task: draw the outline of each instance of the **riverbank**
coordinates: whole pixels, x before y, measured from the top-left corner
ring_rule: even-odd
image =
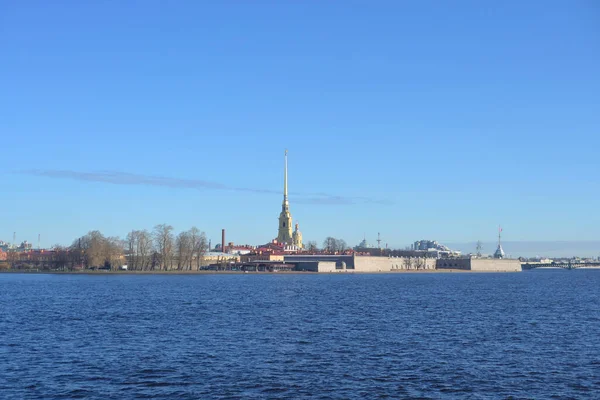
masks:
[[[65,271],[25,270],[0,270],[0,274],[46,274],[69,275],[223,275],[253,274],[258,275],[313,275],[317,274],[321,275],[354,274],[396,274],[449,273],[468,273],[495,272],[493,271],[477,271],[458,269],[430,269],[426,270],[406,270],[376,271],[366,272],[347,270],[343,271],[331,272],[295,271],[278,271],[274,272],[266,271],[212,271],[208,270],[192,271],[171,270],[165,271],[156,270],[144,271],[113,271],[99,270]]]

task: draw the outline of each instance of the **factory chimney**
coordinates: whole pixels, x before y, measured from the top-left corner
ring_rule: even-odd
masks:
[[[225,229],[222,229],[222,238],[221,249],[224,254],[226,252],[225,243]]]

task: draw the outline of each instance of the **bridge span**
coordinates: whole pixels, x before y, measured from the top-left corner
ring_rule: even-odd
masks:
[[[560,268],[569,270],[583,268],[600,268],[600,262],[554,262],[550,263],[522,263],[522,270],[529,270],[539,268]]]

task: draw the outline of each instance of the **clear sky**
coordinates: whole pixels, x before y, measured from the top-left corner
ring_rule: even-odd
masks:
[[[404,246],[423,237],[448,242],[493,241],[500,223],[507,241],[584,241],[600,239],[600,3],[596,1],[219,1],[22,1],[0,1],[0,179],[0,239],[36,241],[40,232],[43,246],[69,242],[92,229],[123,237],[129,231],[168,222],[181,231],[195,225],[218,242],[221,228],[227,228],[229,241],[259,244],[275,238],[281,203],[283,152],[289,148],[290,209],[306,239],[321,242],[329,234],[355,245],[365,234],[372,243],[379,233],[389,246]]]

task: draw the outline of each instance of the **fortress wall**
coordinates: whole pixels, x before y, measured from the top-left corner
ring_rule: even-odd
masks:
[[[347,270],[343,269],[336,269],[336,262],[332,261],[319,261],[318,264],[317,271],[320,272],[344,272]]]
[[[460,258],[456,259],[441,259],[437,260],[437,269],[458,269],[476,271],[501,272],[514,272],[521,271],[521,264],[519,260],[507,259],[489,259],[467,258]]]
[[[355,272],[387,272],[401,270],[411,270],[436,269],[436,259],[431,258],[413,257],[389,257],[367,256],[357,256],[354,258]]]
[[[387,257],[367,256],[356,256],[354,259],[354,267],[355,272],[386,272],[391,271],[392,267],[391,259]]]
[[[410,257],[390,257],[391,269],[392,271],[397,270],[436,270],[436,258]]]
[[[452,258],[450,259],[438,259],[436,269],[454,269],[467,270],[471,270],[471,258],[458,258],[454,259]]]
[[[302,266],[308,263],[312,263],[316,266],[317,262],[344,262],[347,266],[348,270],[354,267],[354,256],[350,255],[313,255],[293,254],[291,255],[285,255],[284,258],[285,262],[295,263]]]
[[[300,271],[320,272],[319,269],[319,264],[321,264],[317,261],[302,261],[300,262],[295,262],[296,268],[295,266],[295,270]]]
[[[503,272],[517,272],[522,271],[521,264],[519,260],[513,259],[471,259],[471,270],[476,271]]]
[[[425,268],[427,269],[431,269],[435,270],[437,265],[437,260],[432,258],[427,258]]]
[[[354,256],[353,261],[348,263],[355,266],[349,265],[345,268],[338,267],[342,260],[316,260],[308,262],[297,262],[297,269],[322,272],[341,272],[345,271],[352,272],[389,272],[405,270],[416,270],[453,269],[477,271],[500,272],[514,272],[521,271],[521,265],[519,260],[505,259],[483,259],[471,258],[439,259],[415,257],[391,257],[369,256]]]
[[[353,262],[354,268],[350,265],[345,269],[335,266],[340,264],[341,260],[333,261],[323,261],[313,262],[318,272],[340,272],[344,271],[353,272],[389,272],[405,270],[419,270],[452,269],[488,272],[517,272],[522,270],[520,261],[511,259],[487,259],[469,258],[439,259],[415,257],[397,257],[363,256],[354,256]],[[315,270],[310,267],[305,270]]]

